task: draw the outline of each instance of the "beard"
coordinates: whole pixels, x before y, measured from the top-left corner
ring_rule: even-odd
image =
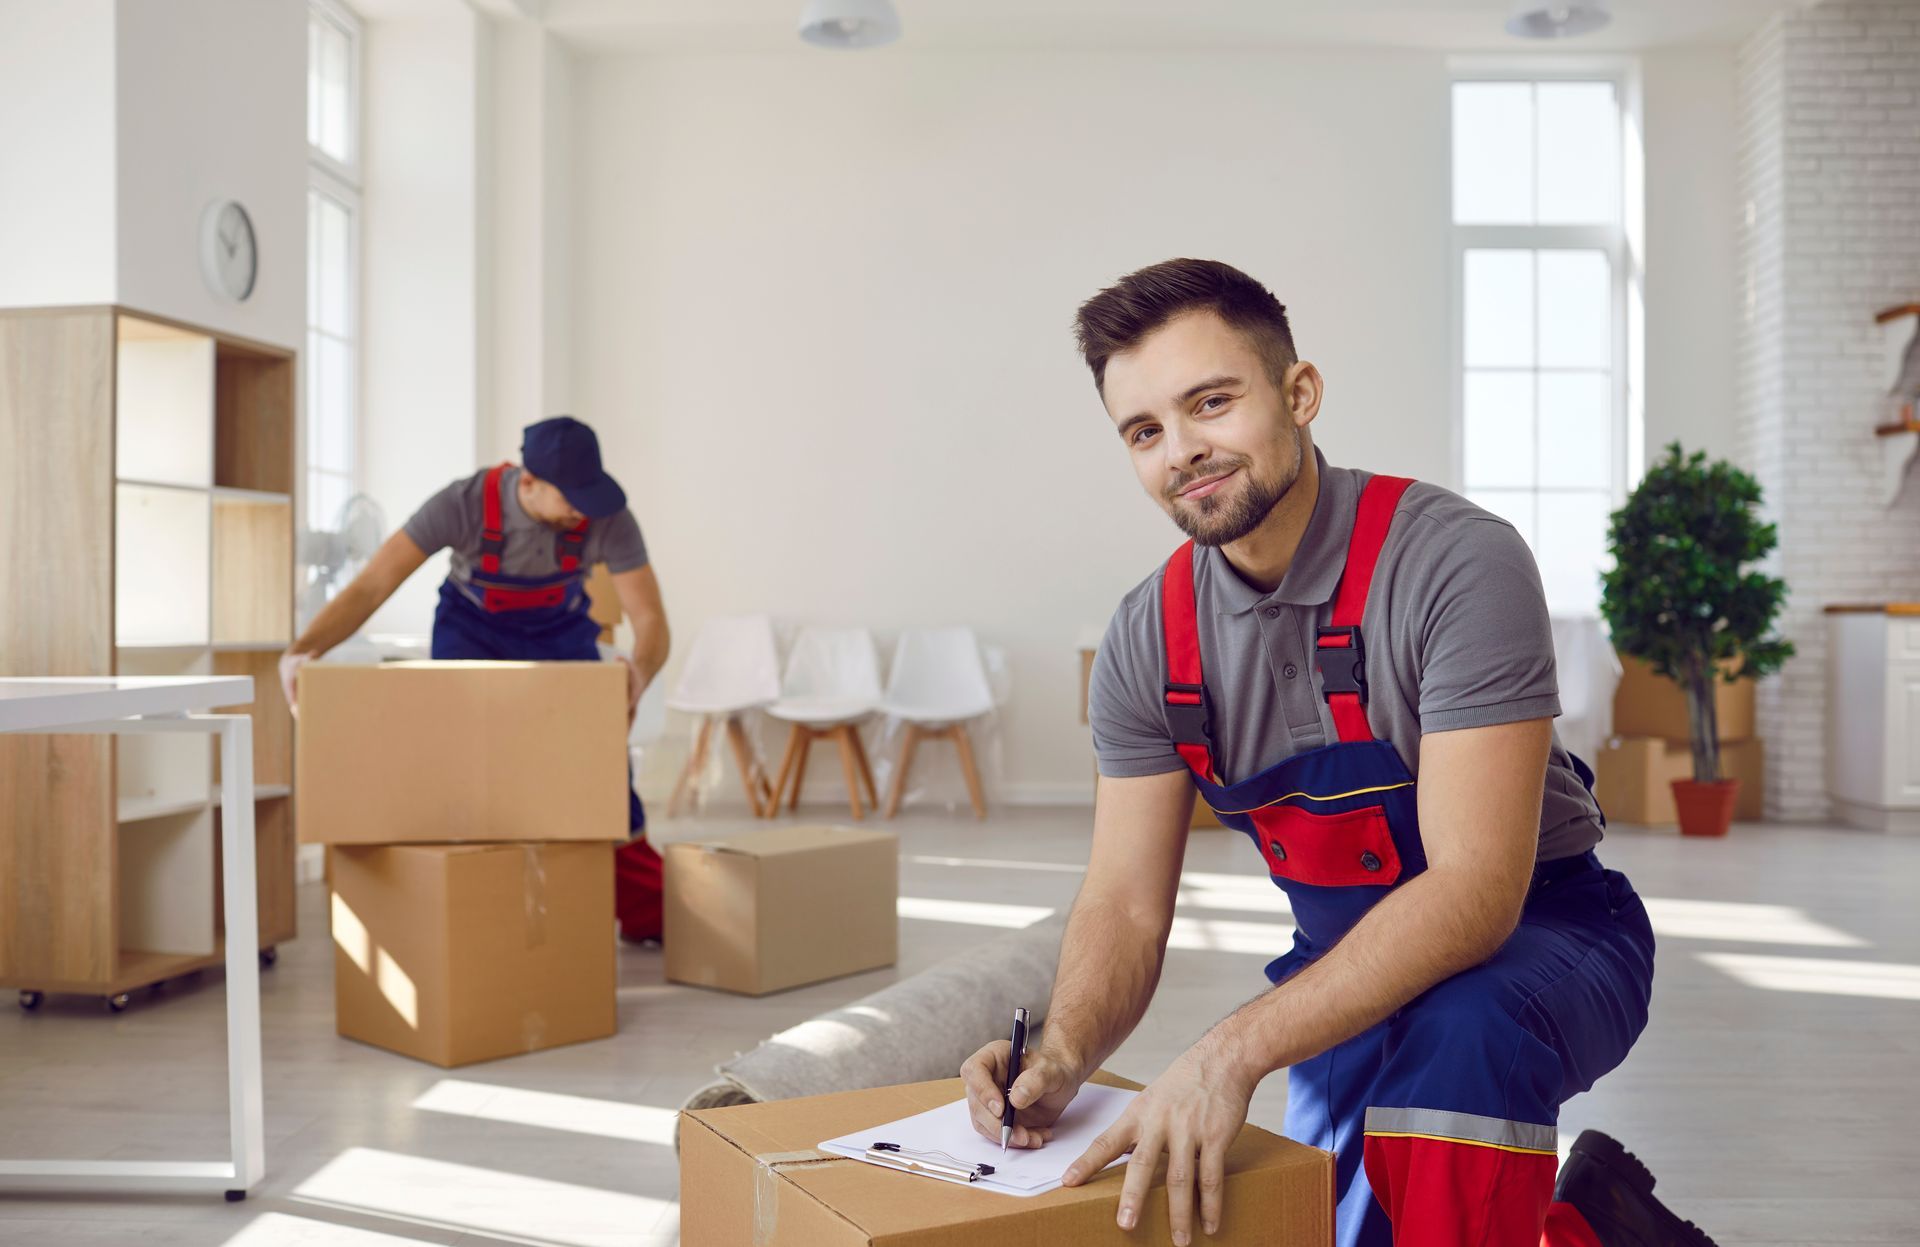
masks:
[[[1165,508],[1178,527],[1200,547],[1218,547],[1238,541],[1257,529],[1297,480],[1302,464],[1302,450],[1297,428],[1294,441],[1295,456],[1291,464],[1263,477],[1256,473],[1251,460],[1244,456],[1231,456],[1214,459],[1189,471],[1169,489],[1165,497]],[[1241,483],[1225,492],[1190,501],[1179,498],[1179,492],[1202,478],[1238,470]]]

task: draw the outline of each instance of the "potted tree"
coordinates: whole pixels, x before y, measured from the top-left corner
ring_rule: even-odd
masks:
[[[1688,704],[1693,779],[1672,781],[1683,835],[1725,835],[1731,820],[1739,781],[1720,778],[1715,681],[1764,677],[1777,671],[1794,652],[1792,644],[1771,633],[1787,588],[1782,580],[1748,568],[1777,547],[1777,529],[1758,517],[1762,490],[1750,475],[1723,461],[1708,462],[1701,451],[1687,456],[1675,441],[1610,520],[1609,547],[1615,566],[1604,574],[1601,609],[1617,652],[1641,659],[1680,686]]]

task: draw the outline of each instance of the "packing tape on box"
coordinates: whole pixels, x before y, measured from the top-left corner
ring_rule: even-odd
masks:
[[[801,1165],[848,1159],[816,1148],[796,1151],[755,1154],[753,1247],[763,1247],[773,1241],[778,1222],[778,1174],[781,1170]]]
[[[525,942],[528,949],[541,948],[547,941],[547,897],[546,876],[540,846],[535,844],[523,844],[523,901],[525,916]]]

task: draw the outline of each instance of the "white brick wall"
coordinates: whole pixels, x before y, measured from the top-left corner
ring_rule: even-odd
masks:
[[[1760,728],[1770,750],[1765,809],[1771,818],[1810,819],[1829,815],[1824,772],[1824,605],[1836,601],[1920,600],[1920,485],[1891,510],[1880,505],[1879,454],[1872,427],[1883,419],[1880,388],[1881,336],[1871,317],[1882,306],[1920,298],[1920,0],[1832,0],[1775,18],[1739,51],[1741,296],[1736,419],[1741,459],[1761,483],[1782,541],[1773,568],[1790,586],[1782,628],[1800,652],[1782,674],[1759,689]]]

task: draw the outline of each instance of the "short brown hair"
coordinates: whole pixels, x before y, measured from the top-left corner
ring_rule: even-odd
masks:
[[[1249,338],[1277,384],[1297,359],[1285,308],[1265,286],[1232,266],[1217,261],[1181,258],[1168,260],[1131,273],[1086,301],[1077,312],[1075,329],[1078,346],[1099,387],[1103,387],[1105,370],[1111,355],[1129,349],[1176,316],[1195,310],[1210,310]]]

